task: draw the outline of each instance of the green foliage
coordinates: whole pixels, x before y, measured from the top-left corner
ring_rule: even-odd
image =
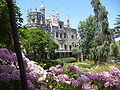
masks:
[[[51,78],[47,78],[48,81],[45,86],[49,89],[47,90],[79,90],[81,88],[79,87],[74,87],[70,85],[72,84],[60,83],[59,83]]]
[[[20,82],[21,81],[15,80],[13,81],[12,81],[8,83],[2,83],[4,82],[0,83],[0,90],[23,90]]]
[[[116,24],[115,29],[115,37],[118,38],[120,37],[120,15],[117,15],[116,21],[115,26]]]
[[[95,39],[97,46],[96,44],[96,48],[94,48],[97,53],[95,56],[96,56],[96,60],[99,62],[102,62],[107,60],[110,50],[110,44],[112,39],[110,38],[112,38],[110,34],[111,34],[108,28],[108,18],[107,17],[108,13],[105,8],[104,5],[103,7],[99,0],[92,0],[91,3],[94,9],[95,16],[97,19],[97,23],[96,23],[98,27],[97,30]]]
[[[24,29],[19,29],[20,39],[23,50],[24,48],[26,52],[26,54],[29,54],[33,52],[34,60],[41,60],[43,61],[47,59],[52,57],[53,59],[55,56],[55,50],[57,46],[57,44],[53,41],[52,41],[50,36],[47,32],[46,34],[42,29],[36,29],[38,28],[34,29],[29,29],[31,30],[26,29],[22,28]]]
[[[73,48],[72,53],[76,58],[79,62],[79,58],[81,53],[79,49],[77,48]]]
[[[90,70],[89,68],[89,72],[98,73],[103,72],[105,72],[103,71],[108,72],[108,67],[113,66],[119,69],[120,69],[120,63],[115,64],[117,63],[101,63],[103,64],[95,65],[92,67],[91,68]]]
[[[53,66],[59,64],[63,65],[65,63],[70,63],[78,61],[75,59],[77,58],[71,57],[67,58],[64,58],[60,59],[52,60],[53,64]]]
[[[116,58],[119,56],[120,56],[120,46],[118,42],[113,41],[111,44],[111,53],[110,54]]]
[[[0,29],[1,27],[0,32],[0,47],[4,47],[9,49],[13,49],[13,44],[11,30],[9,19],[8,8],[7,7],[6,0],[0,0]],[[14,8],[16,16],[17,21],[16,19],[16,21],[19,28],[20,27],[23,20],[21,17],[21,15],[20,8],[16,5],[16,1],[14,0],[13,0]]]
[[[96,22],[97,24],[97,20],[94,16],[90,16],[84,21],[80,21],[78,28],[78,33],[81,39],[80,42],[80,48],[84,56],[84,59],[88,58],[91,53],[91,49],[96,46],[97,42],[96,44],[94,37],[95,38],[97,30],[97,27],[98,29]],[[93,57],[92,59],[94,59]]]

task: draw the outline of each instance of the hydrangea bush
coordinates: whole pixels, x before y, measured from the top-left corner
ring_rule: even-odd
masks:
[[[33,61],[31,61],[23,55],[23,58],[26,69],[27,81],[29,90],[104,90],[120,90],[120,70],[117,68],[113,67],[113,66],[108,68],[108,71],[110,72],[102,72],[97,74],[95,73],[89,72],[85,72],[79,69],[77,66],[70,64],[67,69],[65,69],[60,65],[58,65],[50,67],[48,71],[46,71],[35,62]],[[16,54],[4,48],[0,48],[0,90],[22,90],[20,83],[20,77],[19,68],[17,62]]]

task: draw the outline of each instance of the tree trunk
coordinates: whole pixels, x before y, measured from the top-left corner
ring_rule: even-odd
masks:
[[[9,11],[9,15],[10,23],[12,31],[11,30],[12,34],[14,43],[14,47],[17,57],[18,63],[20,70],[21,82],[23,90],[28,90],[27,86],[27,82],[26,77],[25,69],[22,56],[21,52],[20,45],[18,37],[17,27],[16,22],[15,16],[14,7],[12,0],[6,0],[8,9]]]
[[[77,55],[77,60],[79,63],[79,55]]]
[[[81,52],[81,62],[83,62],[83,54]]]

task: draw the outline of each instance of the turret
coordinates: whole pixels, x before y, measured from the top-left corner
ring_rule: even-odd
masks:
[[[41,24],[45,24],[45,5],[44,7],[43,2],[40,7],[41,17]]]

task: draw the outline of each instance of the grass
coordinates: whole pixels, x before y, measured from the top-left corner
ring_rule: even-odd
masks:
[[[68,63],[64,63],[63,67],[66,68],[67,68],[69,64],[72,64],[77,66],[82,70],[88,72],[99,73],[105,71],[109,72],[108,71],[108,67],[113,66],[114,66],[119,69],[120,69],[120,63],[115,64],[117,63],[105,63],[97,65],[96,65],[94,61],[86,61],[84,62],[80,62]]]

